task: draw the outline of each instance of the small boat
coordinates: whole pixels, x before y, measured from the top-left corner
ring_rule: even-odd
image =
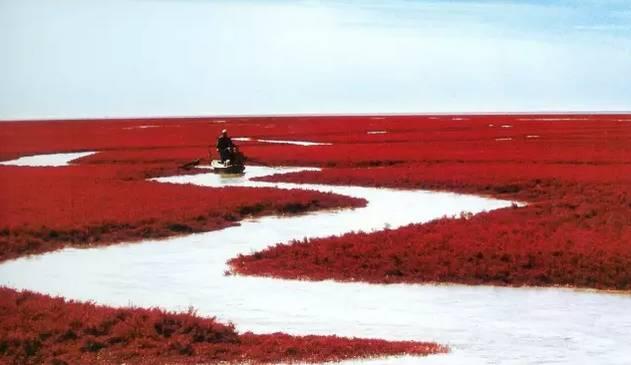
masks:
[[[245,164],[246,158],[243,153],[239,151],[239,148],[235,146],[233,149],[231,159],[229,159],[224,162],[220,160],[214,160],[210,157],[211,162],[210,163],[213,172],[223,174],[238,174],[242,173],[245,169]],[[212,156],[211,152],[211,148],[209,148],[209,156]]]
[[[228,160],[224,163],[219,160],[212,160],[211,165],[213,172],[217,173],[230,174],[238,174],[242,173],[245,169],[245,165],[241,164],[235,164]]]

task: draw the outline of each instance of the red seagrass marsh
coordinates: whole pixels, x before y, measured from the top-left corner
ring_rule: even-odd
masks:
[[[631,120],[630,114],[471,115],[189,118],[36,122],[5,122],[0,127],[0,255],[1,291],[0,360],[8,363],[51,364],[256,363],[344,361],[419,361],[423,355],[453,363],[467,358],[467,336],[446,331],[451,313],[446,303],[442,320],[414,332],[403,324],[420,318],[422,312],[405,313],[405,298],[415,298],[408,307],[421,311],[425,289],[439,302],[452,303],[463,291],[475,298],[541,295],[552,302],[581,294],[570,289],[591,289],[578,299],[596,306],[611,299],[611,308],[627,302],[631,283]],[[226,128],[248,158],[245,177],[223,177],[208,173],[209,147]],[[21,157],[93,151],[62,166],[16,166],[11,161]],[[129,297],[120,279],[127,275],[165,290],[159,297],[148,287]],[[473,198],[463,210],[416,198],[418,193],[452,200]],[[337,229],[354,214],[368,221],[378,214],[370,229]],[[76,290],[53,284],[71,272],[73,262],[77,264]],[[335,308],[375,320],[358,323],[335,313]],[[481,341],[473,346],[475,356],[492,351],[495,345]],[[216,277],[193,271],[207,266],[221,273]],[[103,285],[92,298],[88,282]],[[99,272],[112,272],[112,277],[89,277]],[[50,282],[39,282],[38,266]],[[418,212],[435,209],[438,213],[425,217]],[[350,310],[347,303],[369,303]],[[380,301],[390,310],[380,313]],[[282,224],[289,233],[277,233]]]

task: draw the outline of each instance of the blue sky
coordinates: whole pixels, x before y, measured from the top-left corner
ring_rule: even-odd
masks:
[[[302,1],[112,0],[107,1],[67,0],[0,0],[0,115],[0,119],[247,114],[411,113],[452,112],[631,111],[631,2],[623,1]]]

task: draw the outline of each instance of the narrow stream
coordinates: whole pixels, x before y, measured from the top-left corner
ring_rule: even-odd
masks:
[[[278,243],[306,237],[320,237],[360,230],[371,231],[427,221],[447,215],[456,215],[463,211],[475,213],[510,206],[511,202],[451,193],[342,186],[256,182],[249,180],[255,177],[306,170],[302,168],[248,167],[245,176],[220,176],[212,173],[154,179],[162,183],[192,184],[215,187],[232,186],[296,188],[331,192],[368,199],[368,206],[364,208],[317,212],[291,217],[266,217],[242,221],[240,226],[205,233],[90,249],[66,249],[46,254],[9,261],[0,265],[0,285],[116,306],[155,306],[172,310],[183,310],[193,305],[201,315],[216,316],[220,321],[232,321],[239,330],[266,333],[280,331],[295,335],[322,334],[404,340],[434,341],[451,346],[451,353],[424,358],[394,357],[383,359],[346,361],[345,364],[567,364],[586,363],[627,364],[631,356],[631,296],[551,288],[503,288],[486,286],[341,283],[332,281],[310,282],[224,275],[229,259],[241,253],[251,253]]]

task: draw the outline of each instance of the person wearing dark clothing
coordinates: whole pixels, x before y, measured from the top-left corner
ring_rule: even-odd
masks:
[[[217,141],[217,149],[220,155],[221,161],[223,164],[227,160],[231,160],[234,147],[235,147],[232,141],[228,135],[226,130],[224,129],[219,137]]]

